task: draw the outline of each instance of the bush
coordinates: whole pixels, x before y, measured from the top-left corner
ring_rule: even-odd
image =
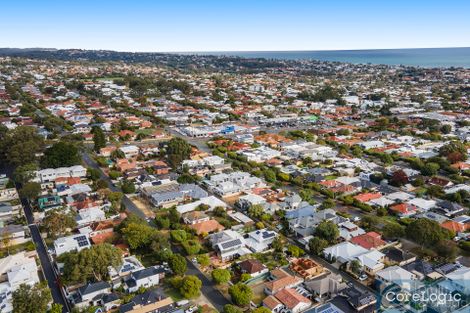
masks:
[[[253,292],[250,287],[242,283],[238,283],[230,287],[228,291],[230,295],[233,302],[237,305],[241,306],[245,306],[249,304],[253,296]]]
[[[222,284],[226,283],[230,281],[231,275],[230,271],[226,269],[216,269],[212,271],[211,275],[213,280],[218,284]]]
[[[179,290],[182,296],[189,299],[192,298],[199,296],[201,287],[202,287],[202,283],[200,279],[194,275],[190,275],[183,278],[180,289]]]

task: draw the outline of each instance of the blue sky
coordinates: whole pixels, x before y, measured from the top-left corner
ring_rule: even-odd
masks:
[[[107,49],[122,51],[250,51],[273,50],[329,50],[438,47],[457,47],[470,46],[470,1],[400,0],[323,0],[286,0],[282,1],[246,0],[187,0],[148,1],[136,0],[79,0],[34,0],[4,0],[0,6],[0,47],[33,47]]]

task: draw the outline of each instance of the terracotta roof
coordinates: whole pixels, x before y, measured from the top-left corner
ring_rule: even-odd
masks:
[[[381,239],[381,235],[375,232],[369,232],[364,234],[354,237],[350,240],[350,242],[358,245],[364,247],[362,248],[370,249],[377,248],[385,245],[386,243],[385,241]]]
[[[379,193],[364,193],[362,194],[361,194],[354,196],[354,200],[355,199],[361,202],[368,202],[375,199],[381,198],[383,196]]]
[[[309,299],[303,296],[296,291],[292,289],[288,288],[282,290],[275,294],[275,297],[281,302],[289,309],[294,309],[298,304],[302,303],[306,303],[310,304],[311,302]]]
[[[95,244],[99,244],[104,243],[109,241],[107,240],[112,240],[114,236],[114,232],[112,231],[108,231],[110,232],[104,232],[91,237],[92,238],[90,238],[94,245]]]
[[[390,207],[391,210],[396,212],[405,214],[414,211],[416,211],[417,208],[415,206],[405,203],[399,203],[401,204],[396,204]]]
[[[254,259],[250,259],[239,263],[240,268],[245,272],[251,274],[259,272],[267,268],[266,267],[266,266],[258,260]]]
[[[454,232],[463,232],[469,229],[469,225],[467,224],[463,224],[450,220],[448,220],[441,224],[442,227]]]
[[[267,289],[274,293],[282,289],[296,285],[301,283],[303,280],[297,277],[292,276],[288,275],[288,276],[272,281],[266,283],[265,285]]]
[[[278,306],[283,304],[278,300],[278,299],[273,296],[267,296],[263,301],[263,305],[271,310],[273,310]]]
[[[195,229],[197,234],[208,233],[210,233],[216,231],[220,231],[225,229],[218,221],[214,220],[211,220],[189,225],[190,228]]]

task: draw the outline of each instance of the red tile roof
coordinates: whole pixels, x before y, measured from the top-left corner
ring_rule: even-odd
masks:
[[[385,245],[386,243],[385,241],[381,239],[381,235],[375,232],[370,232],[351,238],[350,242],[358,245],[361,246],[366,249],[372,249],[381,247]]]

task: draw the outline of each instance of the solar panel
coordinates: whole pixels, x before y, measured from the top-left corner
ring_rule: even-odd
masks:
[[[232,240],[227,242],[221,243],[221,245],[223,249],[227,249],[233,247],[234,247],[241,244],[241,241],[238,239],[234,240]]]
[[[79,247],[84,247],[89,245],[89,244],[88,240],[86,236],[80,236],[73,238],[76,240]]]
[[[268,231],[264,232],[263,232],[262,236],[264,237],[262,238],[270,238],[275,236],[275,234],[271,232],[266,232]]]

